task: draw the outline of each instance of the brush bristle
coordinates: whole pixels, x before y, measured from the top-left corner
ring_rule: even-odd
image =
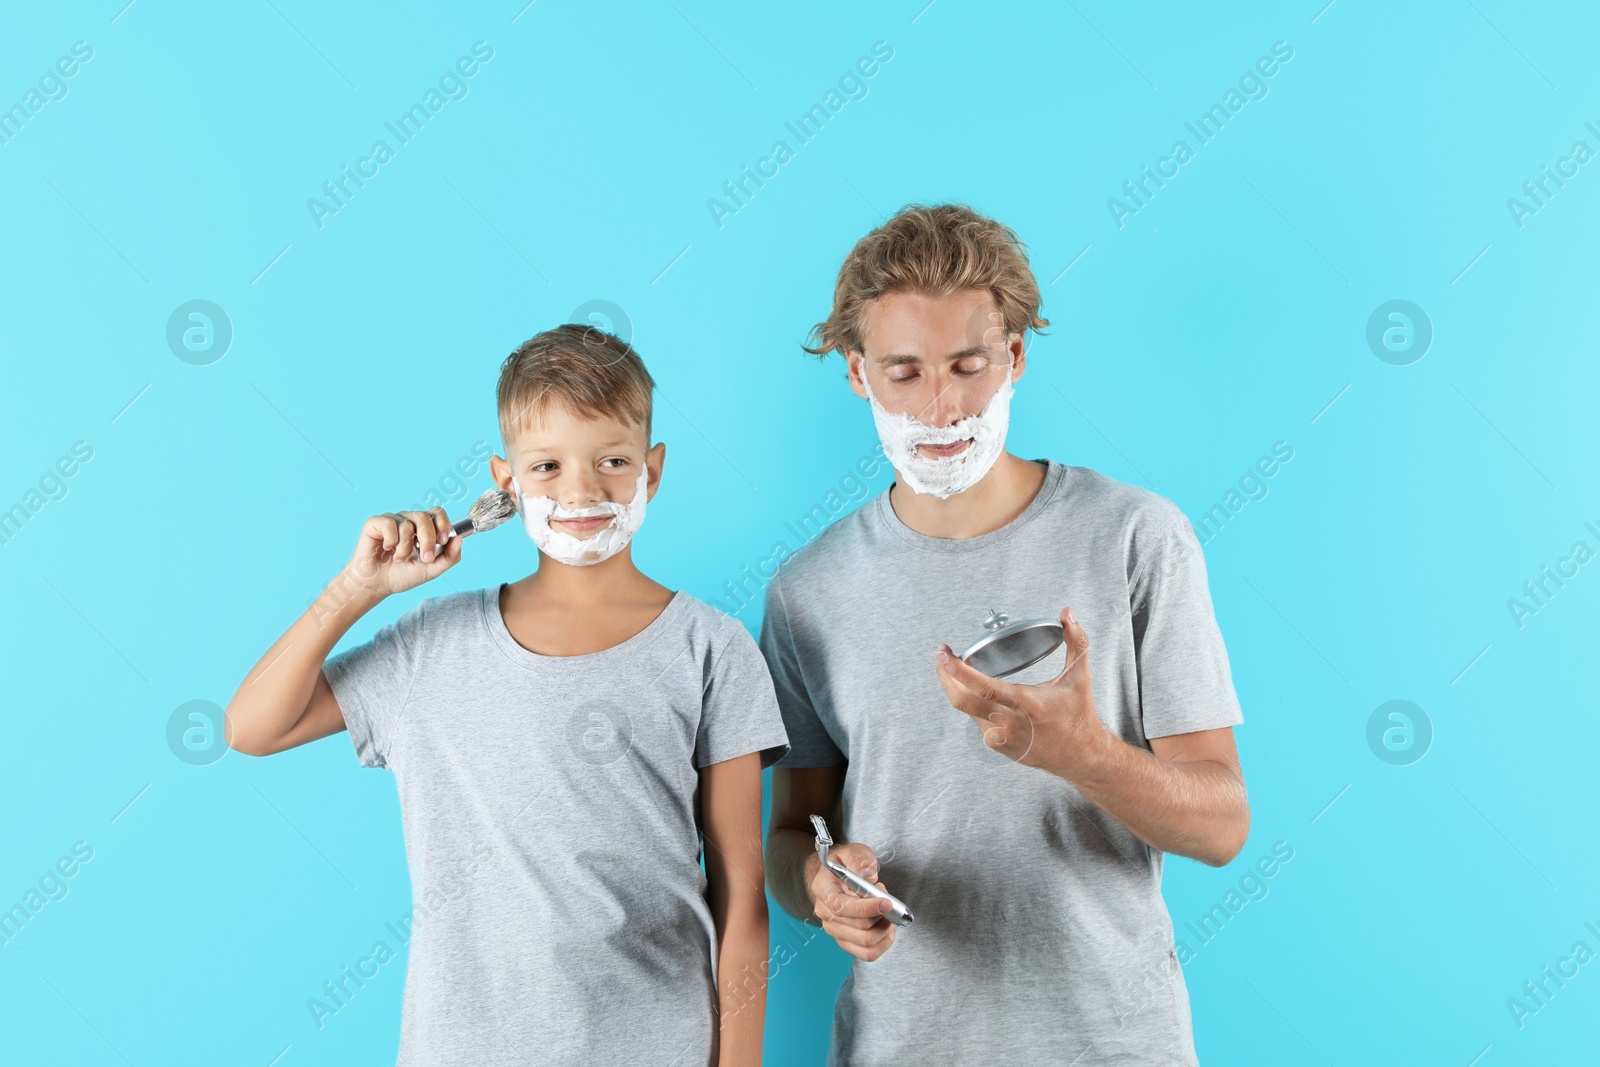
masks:
[[[516,514],[516,505],[510,493],[498,488],[493,488],[482,494],[470,507],[468,515],[476,532],[484,532],[502,524]]]

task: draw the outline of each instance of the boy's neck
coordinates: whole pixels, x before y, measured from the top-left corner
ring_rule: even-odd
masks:
[[[631,560],[631,544],[611,558],[590,566],[575,566],[558,562],[541,553],[539,567],[535,572],[512,584],[510,596],[519,599],[524,596],[545,603],[569,604],[578,607],[670,598],[673,592],[646,576]]]
[[[672,603],[676,593],[645,576],[633,565],[627,549],[601,563],[586,567],[574,567],[542,557],[539,570],[501,590],[500,607],[506,628],[515,642],[535,654],[554,657],[578,656],[604,651],[634,637],[653,623]]]
[[[990,471],[971,488],[942,500],[930,494],[915,494],[897,474],[889,496],[889,502],[897,517],[909,528],[924,535],[946,539],[965,539],[994,531],[1010,523],[1024,511],[1042,488],[1047,473],[1044,465],[1003,452]]]

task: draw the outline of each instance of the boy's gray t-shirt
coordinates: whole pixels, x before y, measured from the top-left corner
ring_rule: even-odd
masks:
[[[541,656],[517,644],[504,624],[497,587],[424,600],[365,643],[330,658],[323,666],[362,764],[391,769],[397,785],[413,893],[413,928],[384,933],[390,954],[409,936],[410,954],[403,997],[399,1067],[492,1067],[529,1064],[702,1065],[708,1062],[715,1026],[715,938],[700,861],[697,769],[759,750],[766,767],[788,749],[763,657],[741,623],[681,591],[643,632],[603,652],[571,657]]]
[[[969,539],[941,539],[914,532],[895,515],[885,491],[830,527],[784,563],[768,588],[761,638],[792,748],[779,767],[806,768],[849,762],[843,796],[845,824],[834,837],[868,844],[880,857],[880,878],[916,915],[886,954],[870,964],[856,960],[836,1002],[830,1064],[851,1066],[1010,1063],[1195,1065],[1188,997],[1160,887],[1162,858],[1060,777],[1018,764],[985,746],[975,720],[951,706],[935,676],[935,647],[946,641],[958,654],[983,634],[982,621],[994,609],[1016,620],[1056,616],[1069,605],[1087,631],[1095,710],[1115,735],[1137,747],[1153,737],[1232,726],[1243,722],[1197,541],[1187,518],[1168,500],[1086,469],[1040,460],[1047,468],[1043,486],[1021,515],[1000,529]],[[1006,681],[1038,684],[1059,674],[1066,656],[1061,650]]]

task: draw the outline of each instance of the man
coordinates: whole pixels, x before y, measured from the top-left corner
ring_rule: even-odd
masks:
[[[1248,805],[1231,727],[1243,722],[1193,528],[1171,501],[1085,469],[1005,452],[1010,397],[1026,366],[1024,331],[1048,326],[1022,246],[1009,229],[964,207],[910,205],[858,243],[840,268],[831,315],[813,331],[812,353],[842,352],[854,393],[867,399],[896,482],[786,561],[768,588],[761,638],[792,748],[775,770],[767,865],[771,893],[790,914],[820,924],[855,960],[836,1004],[830,1065],[1195,1064],[1188,999],[1159,882],[1167,851],[1221,867],[1239,853],[1249,829]],[[1059,617],[1066,647],[1001,681],[958,660],[994,610],[1018,619]],[[885,921],[886,902],[851,895],[816,859],[810,814],[823,815],[840,844],[831,854],[906,902],[916,919],[903,929]]]

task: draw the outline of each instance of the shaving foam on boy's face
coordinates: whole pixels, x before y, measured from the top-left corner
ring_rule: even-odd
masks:
[[[592,419],[555,406],[541,413],[537,422],[508,444],[515,447],[510,487],[529,537],[546,556],[568,565],[587,566],[603,562],[625,549],[643,521],[648,500],[651,451],[643,426],[604,416]]]
[[[568,508],[550,496],[528,497],[514,479],[513,484],[526,531],[541,551],[560,562],[577,566],[594,565],[614,556],[628,544],[643,522],[648,498],[648,465],[640,464],[632,499],[626,503],[603,501],[583,508]],[[610,516],[610,521],[581,538],[552,526],[550,522]]]

